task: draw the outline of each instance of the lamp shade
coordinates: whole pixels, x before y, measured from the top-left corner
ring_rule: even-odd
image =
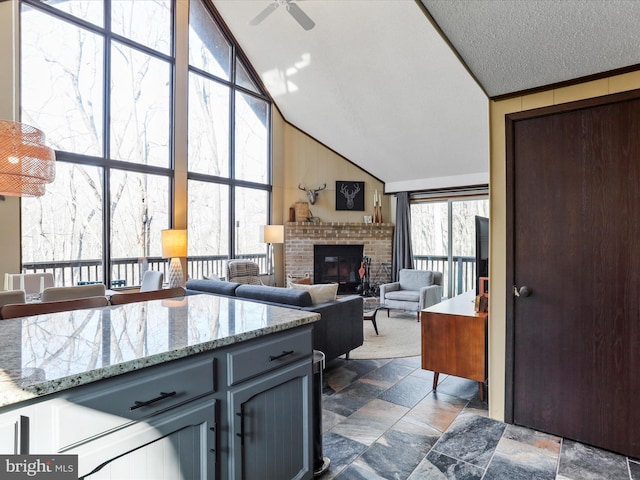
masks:
[[[263,243],[278,244],[284,243],[284,225],[264,225],[263,230]]]
[[[179,229],[166,229],[161,231],[162,254],[163,258],[168,258],[187,257],[187,230]]]
[[[6,120],[0,120],[0,195],[33,197],[43,195],[45,191],[45,184],[52,182],[55,177],[55,154],[53,150],[45,145],[45,134],[37,128],[24,124]]]

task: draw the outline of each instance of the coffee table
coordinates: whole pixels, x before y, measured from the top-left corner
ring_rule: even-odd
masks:
[[[377,336],[379,334],[377,326],[376,319],[377,311],[383,308],[387,308],[385,304],[378,301],[369,301],[365,298],[363,298],[363,319],[371,321],[374,327]]]

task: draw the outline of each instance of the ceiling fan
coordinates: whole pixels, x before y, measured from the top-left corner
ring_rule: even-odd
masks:
[[[300,25],[304,30],[310,30],[316,25],[303,11],[297,4],[293,3],[295,0],[275,0],[248,23],[253,26],[260,24],[264,20],[272,13],[282,5],[284,6],[286,10]]]

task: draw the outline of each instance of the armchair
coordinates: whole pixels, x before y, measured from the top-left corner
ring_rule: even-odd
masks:
[[[226,267],[226,280],[229,282],[233,282],[245,284],[259,285],[263,285],[263,284],[259,276],[259,267],[257,263],[249,260],[242,260],[238,259],[236,260],[228,260]]]
[[[425,270],[402,269],[399,273],[399,281],[391,283],[380,285],[380,302],[385,305],[388,313],[390,309],[399,309],[409,311],[416,311],[418,320],[420,310],[440,302],[443,294],[443,276],[441,272],[437,272]]]

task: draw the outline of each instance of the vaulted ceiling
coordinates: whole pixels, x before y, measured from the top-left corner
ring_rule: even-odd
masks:
[[[386,192],[488,184],[488,98],[567,81],[640,64],[640,2],[633,0],[338,0],[292,0],[293,9],[288,11],[285,0],[259,23],[253,26],[248,23],[275,2],[271,0],[212,0],[287,121],[386,183]],[[295,18],[301,18],[297,7],[316,24],[306,31]]]

